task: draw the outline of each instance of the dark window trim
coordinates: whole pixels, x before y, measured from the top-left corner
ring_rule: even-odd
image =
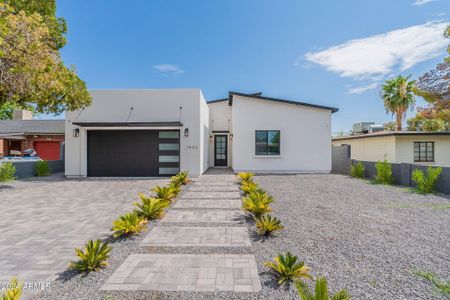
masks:
[[[273,157],[281,156],[281,130],[274,129],[270,129],[266,130],[257,129],[256,131],[255,129],[255,152],[254,150],[255,156],[261,156],[266,157],[264,156]],[[280,138],[279,144],[278,149],[279,147],[279,153],[277,154],[269,154],[269,152],[268,152],[265,154],[258,154],[257,151],[257,132],[260,131],[266,132],[267,138],[267,142],[266,146],[268,150],[269,141],[268,138],[268,132],[272,131],[279,132]]]
[[[433,141],[414,141],[413,144],[413,156],[414,162],[435,162],[435,142]],[[425,143],[426,144],[425,157],[427,157],[427,155],[428,149],[427,144],[430,143],[432,144],[431,149],[432,147],[432,159],[430,160],[426,159],[424,160],[420,159],[420,157],[422,157],[420,149],[421,145],[420,145],[421,143]],[[415,147],[416,143],[420,144],[419,145],[419,158],[418,160],[415,159],[416,154]]]

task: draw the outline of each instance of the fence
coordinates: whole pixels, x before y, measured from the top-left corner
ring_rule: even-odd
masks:
[[[332,173],[348,175],[350,174],[351,165],[361,162],[364,166],[364,175],[366,178],[373,179],[376,175],[376,170],[375,166],[376,162],[364,161],[360,161],[351,159],[350,146],[346,145],[342,146],[332,146]],[[416,169],[420,169],[425,172],[428,166],[406,163],[392,163],[392,171],[394,179],[394,183],[397,184],[410,187],[414,187],[415,185],[411,178],[412,172]],[[443,193],[450,194],[450,167],[441,167],[443,169],[436,186],[436,191]]]
[[[35,176],[34,171],[36,161],[11,161],[15,168],[16,168],[15,177],[18,178],[24,178],[31,177]],[[56,160],[52,161],[48,161],[49,166],[51,173],[64,172],[64,160]]]

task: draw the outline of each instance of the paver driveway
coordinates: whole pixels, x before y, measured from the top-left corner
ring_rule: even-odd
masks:
[[[132,203],[138,200],[138,192],[149,193],[149,189],[157,185],[166,184],[168,179],[97,179],[67,180],[60,178],[55,180],[50,179],[42,181],[18,181],[0,189],[0,226],[1,230],[0,241],[0,282],[9,281],[12,276],[16,276],[21,280],[28,282],[49,282],[56,278],[58,273],[66,269],[69,261],[75,259],[74,248],[82,246],[88,239],[104,237],[110,234],[111,223],[120,214],[128,212],[132,209]]]

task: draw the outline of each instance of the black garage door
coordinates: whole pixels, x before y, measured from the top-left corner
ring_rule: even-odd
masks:
[[[179,171],[179,131],[136,130],[88,130],[87,145],[88,176],[107,176],[111,177],[115,176],[134,177],[159,176],[167,176],[175,174]]]

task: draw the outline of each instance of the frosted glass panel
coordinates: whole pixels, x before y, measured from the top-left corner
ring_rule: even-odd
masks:
[[[159,131],[159,138],[179,138],[179,131]]]
[[[159,162],[179,162],[179,156],[159,156]]]
[[[179,172],[179,168],[159,168],[159,174],[162,175],[170,175],[175,174]]]

